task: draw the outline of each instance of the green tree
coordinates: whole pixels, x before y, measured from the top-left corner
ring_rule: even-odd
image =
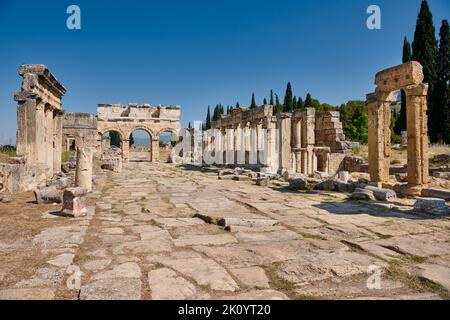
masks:
[[[273,106],[274,106],[274,98],[273,91],[271,88],[270,93],[270,100],[269,104]]]
[[[274,114],[276,114],[282,112],[283,107],[280,102],[279,96],[276,93],[275,96],[275,103]]]
[[[292,110],[296,109],[297,107],[297,100],[296,96],[293,97],[292,106]]]
[[[192,126],[190,121],[188,124],[188,129],[192,129]]]
[[[236,105],[236,109],[240,109],[241,108],[239,102],[237,102]]]
[[[285,94],[283,106],[283,111],[285,112],[292,111],[293,109],[293,98],[292,87],[290,82],[288,82]]]
[[[119,133],[115,131],[110,131],[109,133],[110,141],[110,145],[113,146],[120,148],[121,146],[121,138]]]
[[[437,81],[435,91],[435,103],[442,110],[440,131],[438,137],[448,144],[450,143],[450,36],[448,20],[443,20],[440,30],[440,37],[439,48],[437,58]]]
[[[252,92],[252,96],[250,108],[251,109],[257,108],[257,106],[255,98],[255,94],[253,93]]]
[[[424,81],[429,84],[428,100],[429,120],[429,128],[430,138],[433,142],[437,141],[437,131],[440,125],[441,120],[438,108],[439,106],[435,104],[434,86],[437,80],[436,62],[437,52],[436,48],[437,44],[433,19],[427,1],[423,0],[421,4],[421,8],[417,20],[414,36],[414,40],[412,44],[412,60],[417,61],[423,65]]]
[[[304,108],[304,103],[301,97],[300,96],[297,102],[297,109],[301,109]]]
[[[305,100],[304,104],[304,108],[312,108],[313,106],[312,98],[310,94],[311,93],[308,93]]]
[[[368,111],[367,102],[363,101],[350,101],[343,105],[339,108],[341,119],[343,125],[343,129],[347,139],[363,143],[367,143],[368,139]]]
[[[205,123],[204,128],[204,130],[208,130],[211,129],[211,121],[210,106],[208,106],[208,109]]]
[[[394,132],[398,135],[400,135],[402,131],[406,131],[407,125],[407,116],[406,97],[405,93],[402,89],[401,92],[401,108],[400,113],[397,119],[396,120],[396,124],[394,128]],[[404,38],[403,49],[402,62],[405,63],[411,61],[412,56],[411,47],[411,46],[409,42],[406,37]]]
[[[267,100],[265,97],[263,100],[263,105],[267,105],[268,103],[267,104]]]

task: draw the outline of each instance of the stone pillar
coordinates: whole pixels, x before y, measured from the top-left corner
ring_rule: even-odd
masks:
[[[391,132],[390,128],[391,122],[391,109],[390,105],[392,101],[392,97],[390,92],[379,92],[367,95],[368,105],[368,136],[369,158],[369,169],[370,177],[372,182],[381,183],[389,181],[389,174],[391,151]]]
[[[408,139],[407,148],[408,170],[408,187],[410,190],[409,194],[420,194],[421,187],[429,183],[429,167],[428,150],[429,146],[428,137],[427,99],[428,84],[421,84],[408,86],[404,90],[406,95],[407,111],[407,127]]]
[[[227,143],[226,150],[226,164],[234,164],[235,162],[235,146],[234,141],[235,139],[234,134],[235,136],[234,129],[232,128],[228,128],[226,132]]]
[[[50,178],[53,176],[54,172],[53,168],[55,147],[54,134],[53,108],[53,107],[47,103],[44,109],[44,121],[43,125],[45,134],[44,135],[44,145],[40,146],[40,150],[43,154],[47,172],[47,177]]]
[[[128,161],[129,159],[129,151],[130,147],[129,145],[130,141],[129,139],[125,139],[121,141],[122,146],[122,157],[124,161]]]
[[[53,173],[57,173],[61,172],[62,156],[62,138],[63,140],[62,133],[62,114],[59,110],[55,110],[54,113],[54,141],[53,164]],[[70,145],[67,147],[70,148]]]
[[[264,149],[264,138],[262,121],[258,121],[256,125],[256,131],[257,147],[257,151],[256,149],[257,155],[257,164],[261,164],[262,162],[261,156],[260,155],[260,151]]]
[[[250,165],[257,165],[258,163],[258,137],[257,124],[253,122],[250,129],[250,139],[249,156],[248,161]]]
[[[290,171],[292,167],[291,144],[291,114],[284,113],[278,115],[279,140],[279,170],[283,171],[287,170]]]
[[[307,108],[302,111],[301,124],[301,132],[302,148],[301,163],[302,161],[301,169],[301,173],[308,175],[313,174],[317,167],[314,150],[315,142],[315,108]]]
[[[293,146],[298,149],[302,148],[301,147],[302,141],[301,142],[302,136],[302,132],[301,119],[299,118],[295,118],[293,122],[293,136],[294,142]]]
[[[234,146],[235,152],[235,160],[236,160],[235,164],[240,166],[245,165],[245,146],[244,131],[241,124],[237,124],[239,125],[236,125],[234,133],[235,133],[235,148]]]
[[[75,186],[83,188],[90,192],[92,191],[92,182],[93,160],[93,151],[89,148],[77,148],[77,163],[75,181]]]
[[[268,119],[266,126],[266,130],[263,137],[264,141],[264,148],[260,152],[260,156],[261,162],[265,167],[264,171],[268,173],[277,173],[279,167],[278,163],[279,159],[277,147],[278,145],[277,140],[279,139],[278,135],[278,131],[276,127],[276,123]]]
[[[159,136],[155,136],[157,137],[152,137],[151,142],[151,162],[158,162],[159,160]]]

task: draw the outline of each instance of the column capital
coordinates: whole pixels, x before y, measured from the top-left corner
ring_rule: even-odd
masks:
[[[422,84],[415,85],[411,85],[404,88],[404,89],[406,96],[427,96],[428,92],[429,85],[426,83],[420,83]]]

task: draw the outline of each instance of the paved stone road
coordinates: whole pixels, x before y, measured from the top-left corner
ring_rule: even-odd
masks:
[[[70,219],[58,216],[53,219],[67,219],[67,225],[43,229],[32,241],[50,258],[46,264],[37,269],[33,277],[21,281],[11,288],[0,288],[0,298],[131,299],[353,299],[395,298],[400,299],[435,299],[448,296],[450,289],[450,219],[433,219],[383,207],[371,207],[366,204],[346,201],[342,194],[297,192],[275,187],[260,187],[245,181],[217,180],[217,175],[182,169],[168,164],[130,163],[125,165],[121,174],[109,173],[107,179],[99,177],[97,182],[103,187],[92,195],[95,205],[86,218]],[[66,285],[75,283],[72,271],[81,269],[81,289],[69,289]],[[381,271],[381,280],[379,289],[367,289],[367,282],[375,283],[378,267]]]

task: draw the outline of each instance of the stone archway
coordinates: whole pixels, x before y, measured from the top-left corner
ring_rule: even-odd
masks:
[[[144,161],[149,161],[151,162],[153,158],[152,147],[154,143],[153,138],[155,135],[153,131],[149,128],[143,127],[137,126],[139,127],[134,128],[130,131],[128,135],[129,141],[129,161],[135,161],[139,162]],[[131,135],[134,134],[133,139],[135,140],[143,137],[135,134],[140,132],[145,132],[146,137],[145,138],[146,142],[148,142],[148,145],[139,146],[141,147],[132,146],[131,139]]]
[[[145,130],[151,137],[151,162],[155,162],[159,161],[159,137],[161,132],[167,132],[177,133],[180,129],[180,108],[177,106],[163,106],[153,107],[147,104],[140,105],[136,104],[121,105],[119,104],[100,104],[97,108],[97,124],[99,132],[104,132],[108,130],[112,130],[120,132],[123,138],[122,151],[123,160],[129,160],[129,138],[131,133],[136,130]]]
[[[423,67],[420,63],[413,61],[381,71],[376,76],[375,83],[377,87],[375,93],[367,94],[369,117],[369,171],[372,182],[380,184],[389,182],[389,176],[391,149],[391,134],[390,130],[391,120],[391,111],[390,104],[392,100],[392,92],[398,90],[404,90],[407,102],[407,123],[408,145],[407,150],[408,172],[408,184],[404,192],[409,195],[419,195],[421,190],[429,181],[428,138],[427,102],[428,84],[424,83]]]

